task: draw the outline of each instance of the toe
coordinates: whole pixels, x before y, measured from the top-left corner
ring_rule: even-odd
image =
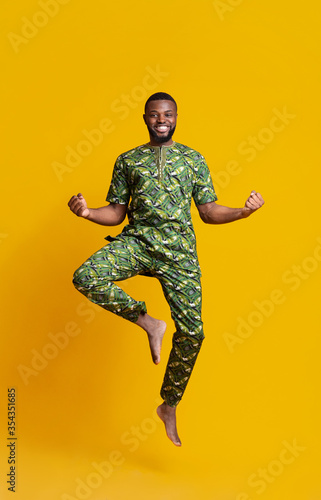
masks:
[[[179,448],[181,446],[181,442],[178,438],[178,440],[175,440],[173,441],[174,445],[178,446]]]

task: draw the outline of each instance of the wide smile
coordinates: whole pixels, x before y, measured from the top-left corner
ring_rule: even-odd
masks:
[[[159,126],[155,126],[155,130],[160,133],[164,133],[169,132],[167,131],[171,128],[169,126],[163,125],[157,125]]]

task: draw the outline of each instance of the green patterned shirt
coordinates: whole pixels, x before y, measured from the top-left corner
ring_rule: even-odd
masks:
[[[163,235],[171,230],[186,236],[186,246],[192,254],[191,267],[199,268],[196,252],[196,245],[190,210],[192,197],[196,205],[200,205],[217,200],[208,166],[204,158],[201,154],[187,146],[174,142],[169,146],[152,146],[144,144],[120,155],[117,159],[115,164],[111,183],[106,200],[111,203],[124,204],[128,205],[128,218],[129,224],[123,229],[122,234],[144,237],[148,233],[154,233],[150,240],[155,239],[160,240],[158,232]],[[176,257],[186,264],[182,267],[189,267],[185,257]],[[166,238],[161,238],[162,242],[166,245]]]
[[[167,222],[172,222],[185,225],[190,225],[191,219],[190,211],[191,199],[198,205],[217,200],[209,170],[204,157],[196,151],[184,145],[175,142],[169,146],[156,146],[142,145],[120,155],[116,161],[111,184],[106,200],[109,202],[129,205],[128,210],[129,224],[142,226],[147,225],[156,227]]]

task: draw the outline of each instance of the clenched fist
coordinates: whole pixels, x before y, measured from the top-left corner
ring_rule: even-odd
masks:
[[[246,199],[245,205],[243,209],[244,216],[246,217],[250,215],[255,211],[262,207],[264,203],[263,196],[262,198],[261,194],[256,192],[257,191],[252,191],[251,194],[247,200]]]
[[[75,214],[80,217],[86,218],[89,216],[90,212],[87,206],[87,205],[86,201],[81,193],[80,193],[76,196],[71,196],[73,197],[69,200],[68,205],[71,211]]]

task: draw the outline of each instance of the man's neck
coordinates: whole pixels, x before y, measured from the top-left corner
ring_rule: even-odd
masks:
[[[174,141],[172,140],[168,141],[164,143],[160,143],[155,141],[151,139],[148,144],[150,146],[155,147],[170,146],[174,144]]]

